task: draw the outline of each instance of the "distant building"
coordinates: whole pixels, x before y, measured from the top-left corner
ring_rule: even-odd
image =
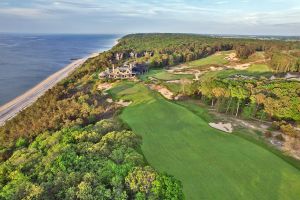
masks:
[[[99,78],[102,79],[108,78],[111,79],[127,79],[137,76],[135,75],[140,75],[145,73],[148,71],[148,67],[144,64],[132,63],[129,64],[124,64],[123,66],[117,67],[116,68],[114,64],[113,63],[112,68],[108,68],[104,71],[99,74]]]

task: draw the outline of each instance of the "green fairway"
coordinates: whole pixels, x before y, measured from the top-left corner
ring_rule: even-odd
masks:
[[[300,198],[300,171],[296,168],[274,154],[262,147],[258,145],[233,134],[226,134],[209,127],[205,120],[209,120],[209,115],[199,107],[193,107],[193,112],[183,106],[168,101],[155,92],[151,91],[141,83],[121,82],[113,88],[110,92],[115,98],[120,98],[133,101],[131,105],[123,110],[121,117],[135,132],[143,137],[142,151],[150,164],[161,172],[167,172],[182,181],[186,198],[189,200],[213,199],[211,200],[241,199],[266,200],[287,199],[296,200]],[[204,118],[200,116],[203,114]]]
[[[205,58],[200,59],[186,63],[190,67],[196,68],[194,67],[200,67],[208,65],[224,65],[228,63],[228,62],[225,58],[229,52],[225,52],[220,52],[217,54],[212,55]]]
[[[194,78],[194,75],[186,74],[173,74],[168,72],[164,70],[164,71],[161,72],[154,75],[154,77],[160,80],[167,81],[172,80],[176,80],[184,78],[190,79]]]
[[[158,69],[160,70],[150,70],[150,72],[146,74],[140,76],[141,81],[142,80],[146,80],[150,77],[152,77],[162,81],[167,81],[183,79],[183,78],[190,79],[194,78],[194,75],[188,74],[174,74],[170,73],[163,69]]]
[[[247,70],[247,71],[252,72],[262,72],[260,73],[266,72],[270,72],[272,71],[270,67],[268,65],[264,64],[254,64],[250,66],[249,67]]]

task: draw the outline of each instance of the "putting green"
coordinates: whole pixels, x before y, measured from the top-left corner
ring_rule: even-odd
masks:
[[[141,83],[122,82],[115,86],[110,92],[116,98],[120,98],[133,101],[131,105],[123,110],[121,117],[135,132],[143,137],[142,151],[150,164],[161,172],[166,172],[173,175],[177,178],[182,181],[186,199],[190,200],[211,199],[215,200],[238,199],[268,200],[283,199],[287,199],[296,200],[300,198],[300,171],[296,168],[266,149],[240,137],[233,134],[226,134],[208,126],[207,122],[201,117],[201,107],[197,115],[184,107],[168,101],[155,92],[151,91]]]

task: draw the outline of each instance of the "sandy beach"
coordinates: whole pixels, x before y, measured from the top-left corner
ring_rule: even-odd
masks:
[[[12,118],[17,115],[20,111],[31,105],[34,102],[41,96],[49,89],[56,85],[58,82],[65,78],[72,72],[77,68],[83,64],[87,59],[94,57],[98,55],[98,53],[94,53],[84,58],[76,60],[68,65],[62,69],[53,74],[28,91],[7,103],[0,107],[0,126],[1,126],[8,120]]]

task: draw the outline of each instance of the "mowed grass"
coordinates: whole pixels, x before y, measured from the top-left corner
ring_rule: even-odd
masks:
[[[260,146],[233,134],[226,134],[210,127],[205,120],[210,119],[206,112],[198,106],[193,106],[192,111],[181,105],[170,102],[155,92],[151,91],[141,83],[137,84],[128,82],[123,82],[111,89],[110,93],[116,98],[120,98],[133,101],[133,104],[123,110],[120,117],[132,128],[135,133],[140,134],[143,138],[142,151],[150,164],[161,172],[166,172],[173,175],[177,178],[182,181],[186,199],[191,200],[209,199],[216,200],[238,199],[253,200],[299,199],[300,195],[300,171],[296,168],[274,154]]]
[[[200,59],[186,63],[188,66],[193,68],[200,67],[208,65],[224,65],[230,63],[225,58],[230,52],[231,51],[227,52],[226,51],[224,52],[220,52],[212,55],[205,58]]]
[[[140,77],[141,80],[146,80],[150,77],[152,77],[162,81],[167,81],[183,79],[183,78],[190,79],[194,78],[194,75],[188,74],[176,74],[170,73],[167,71],[163,69],[158,69],[160,70],[150,70],[150,72],[141,76]]]
[[[248,69],[247,70],[247,71],[252,72],[262,72],[260,73],[266,72],[270,72],[272,71],[270,67],[268,65],[264,64],[252,64],[254,65],[250,65]]]

